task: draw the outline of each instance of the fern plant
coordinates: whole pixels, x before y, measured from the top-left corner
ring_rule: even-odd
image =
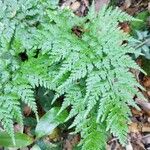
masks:
[[[144,32],[138,31],[136,31],[136,37],[137,41],[131,44],[133,44],[133,45],[139,53],[140,55],[140,53],[143,54],[146,59],[150,59],[150,41],[149,36],[150,36],[148,32],[149,31],[142,31]],[[139,55],[136,55],[135,58],[139,57]]]
[[[60,110],[58,114],[71,105],[71,111],[66,121],[74,117],[74,121],[70,127],[75,127],[75,132],[80,132],[83,140],[81,140],[82,150],[94,150],[105,149],[105,145],[108,133],[111,133],[118,138],[121,144],[125,145],[128,131],[128,125],[131,113],[129,106],[138,108],[133,99],[134,95],[139,95],[137,88],[142,88],[137,82],[129,68],[140,69],[128,54],[134,52],[134,48],[123,42],[135,40],[118,28],[118,22],[135,20],[134,18],[128,15],[117,8],[115,9],[103,7],[97,15],[92,7],[87,16],[80,18],[76,16],[67,9],[62,10],[51,5],[50,1],[46,0],[0,0],[0,5],[2,9],[0,11],[0,61],[0,69],[1,73],[0,78],[0,88],[1,92],[0,101],[0,120],[5,130],[8,132],[15,143],[14,131],[13,126],[13,122],[17,122],[23,125],[23,119],[21,111],[20,103],[23,102],[30,106],[35,113],[38,121],[37,107],[34,96],[34,91],[35,87],[42,86],[48,89],[55,91],[54,103],[62,94],[65,97]],[[76,34],[76,28],[81,32]]]

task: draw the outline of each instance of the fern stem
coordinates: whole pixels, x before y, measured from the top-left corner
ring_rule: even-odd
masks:
[[[137,49],[141,47],[148,42],[150,42],[150,40],[148,39],[147,39],[141,43],[134,48]]]

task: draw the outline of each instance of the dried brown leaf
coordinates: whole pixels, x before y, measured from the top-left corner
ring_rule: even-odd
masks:
[[[149,76],[145,76],[143,80],[143,84],[146,88],[150,88],[150,77]]]
[[[128,144],[126,146],[126,150],[133,150],[133,148],[130,142],[128,142]]]
[[[143,112],[138,110],[134,108],[131,109],[133,115],[136,116],[142,116],[143,114]]]
[[[150,116],[150,102],[149,102],[142,100],[136,99],[136,103],[141,107],[142,111],[143,112],[145,112],[143,113],[149,116]]]
[[[24,115],[29,116],[31,113],[31,108],[30,107],[26,105],[23,109]]]
[[[123,6],[125,10],[126,9],[130,7],[131,5],[131,0],[125,0],[125,1]]]
[[[141,131],[138,126],[138,123],[131,123],[129,126],[129,131],[133,133],[139,133],[139,131]]]
[[[82,0],[86,7],[90,6],[89,5],[89,1],[87,0]]]
[[[78,10],[81,5],[81,3],[77,1],[73,3],[70,5],[70,7],[74,12]]]
[[[150,134],[146,135],[142,137],[142,142],[147,145],[148,144],[150,144]]]
[[[110,1],[111,0],[95,0],[95,9],[97,13],[100,9],[101,9],[103,5],[108,5]]]
[[[147,90],[147,94],[149,98],[150,96],[150,90]]]
[[[148,123],[131,123],[129,126],[129,131],[133,133],[146,132],[150,132],[150,124]]]
[[[131,31],[131,29],[128,23],[126,22],[122,22],[124,23],[120,23],[119,25],[122,30],[126,33],[130,33]]]

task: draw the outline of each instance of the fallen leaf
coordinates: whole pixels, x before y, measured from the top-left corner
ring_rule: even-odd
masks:
[[[150,124],[150,117],[148,117],[147,120]]]
[[[141,106],[144,111],[150,111],[150,103],[146,101],[142,100],[141,100],[137,98],[136,101],[137,104]]]
[[[31,108],[30,107],[26,105],[26,107],[25,105],[23,109],[24,115],[29,116],[31,113]]]
[[[133,115],[136,116],[142,116],[143,114],[143,112],[138,110],[134,108],[131,109]]]
[[[122,147],[119,143],[117,139],[118,138],[112,138],[109,142],[108,140],[108,144],[106,148],[108,149],[106,150],[124,150],[124,148],[122,148]]]
[[[123,6],[125,10],[126,9],[130,7],[131,5],[131,0],[125,0],[125,1]]]
[[[119,25],[122,30],[126,33],[130,33],[131,30],[129,24],[126,22],[122,23],[119,24]]]
[[[77,1],[75,2],[70,5],[70,10],[71,8],[74,12],[78,10],[81,5],[81,3]]]
[[[82,14],[77,16],[83,16],[87,14],[88,13],[88,9],[89,5],[86,1],[88,0],[82,0],[81,6],[80,9],[80,13]]]
[[[77,134],[75,135],[68,135],[68,138],[67,138],[63,147],[63,149],[68,150],[73,150],[76,144],[77,145],[78,144],[80,140],[80,136]],[[78,147],[79,149],[81,148],[79,147]]]
[[[138,8],[136,7],[131,8],[133,7],[128,7],[130,8],[126,9],[126,12],[131,15],[135,15],[138,10]],[[124,10],[123,6],[121,9]]]
[[[23,130],[23,126],[22,126],[19,124],[15,124],[14,127],[14,131],[17,132],[21,132],[22,134]]]
[[[142,142],[147,145],[148,144],[150,144],[150,134],[147,135],[142,137]]]
[[[76,1],[77,0],[67,0],[63,2],[61,6],[62,9],[66,8],[70,8],[70,5]]]
[[[150,77],[149,76],[145,76],[143,80],[143,84],[146,88],[150,87]]]
[[[139,133],[139,128],[137,123],[131,123],[129,126],[129,131],[133,133]]]
[[[139,133],[130,133],[130,140],[132,144],[133,148],[133,150],[145,150],[142,140],[142,135]]]
[[[128,142],[128,144],[126,146],[126,150],[133,150],[133,148],[130,142]]]
[[[148,123],[144,123],[146,124],[142,124],[142,132],[150,132],[150,124]]]
[[[146,132],[150,132],[150,124],[148,123],[136,123],[132,122],[129,126],[129,131],[133,133]]]
[[[89,1],[87,0],[82,0],[86,7],[90,6],[89,5]]]
[[[149,91],[148,89],[147,94],[150,98],[150,90]]]
[[[95,8],[96,12],[100,12],[99,11],[102,7],[104,5],[108,5],[110,1],[111,0],[96,0],[95,3]]]
[[[60,130],[57,128],[55,128],[52,133],[48,136],[50,141],[55,141],[55,142],[59,140],[60,136]]]

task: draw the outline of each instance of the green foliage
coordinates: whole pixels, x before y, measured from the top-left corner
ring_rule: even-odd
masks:
[[[86,17],[80,18],[76,16],[66,9],[62,10],[51,5],[50,1],[46,0],[0,0],[0,4],[1,8],[0,13],[1,17],[0,26],[0,73],[1,71],[0,80],[1,81],[0,88],[1,92],[0,101],[0,120],[4,128],[14,140],[13,121],[18,122],[22,125],[22,115],[19,103],[23,102],[32,108],[38,120],[37,109],[34,94],[35,87],[42,87],[56,92],[53,103],[62,95],[65,97],[61,108],[58,113],[58,116],[61,112],[71,105],[71,111],[66,121],[74,116],[74,123],[70,127],[75,127],[75,132],[80,132],[83,140],[81,142],[83,150],[97,150],[104,149],[108,132],[119,138],[117,139],[125,146],[128,129],[129,117],[131,114],[129,106],[137,107],[133,99],[135,94],[140,95],[136,87],[142,88],[136,81],[133,74],[129,72],[129,68],[140,69],[128,54],[136,50],[127,44],[123,44],[123,41],[132,41],[133,39],[118,28],[118,22],[135,20],[133,18],[117,8],[115,9],[103,7],[97,15],[92,8]],[[76,30],[80,32],[77,34]]]
[[[37,91],[37,98],[38,102],[44,110],[45,112],[49,111],[49,110],[52,106],[51,107],[51,103],[55,94],[54,92],[49,90],[49,91],[46,89],[42,87],[39,87]],[[44,100],[44,104],[43,102]]]
[[[61,146],[62,145],[57,143],[57,145],[55,144],[53,144],[49,142],[42,140],[37,141],[36,143],[40,148],[42,150],[60,150],[64,148]]]
[[[64,122],[68,115],[67,111],[65,109],[61,114],[57,115],[59,110],[61,109],[58,107],[54,107],[51,109],[41,118],[36,127],[36,130],[35,130],[37,138],[41,138],[43,136],[52,134],[55,128],[60,124]]]
[[[8,147],[15,148],[20,148],[25,147],[33,143],[33,139],[26,135],[27,134],[17,133],[15,135],[15,140],[16,144],[15,147],[10,137],[7,133],[4,132],[0,132],[0,146]]]
[[[147,59],[150,59],[150,35],[148,31],[136,31],[135,34],[136,32],[135,36],[137,40],[131,44],[135,47],[135,48],[138,53],[135,55],[135,58],[139,57],[141,55],[145,55],[143,56]]]
[[[0,29],[0,73],[1,71],[0,78],[0,89],[1,93],[0,98],[0,119],[5,130],[9,133],[14,141],[13,121],[18,121],[21,125],[23,122],[20,104],[21,101],[29,105],[35,113],[38,120],[37,109],[33,88],[38,86],[42,86],[46,88],[51,84],[48,83],[52,80],[49,77],[49,72],[48,65],[52,62],[46,61],[49,56],[43,55],[37,58],[38,42],[36,38],[40,24],[47,18],[43,16],[46,8],[44,6],[48,4],[38,0],[18,0],[20,1],[14,0],[9,0],[3,1],[1,0],[0,3],[1,8],[0,12],[1,16]],[[25,57],[27,54],[27,58]]]
[[[137,22],[138,21],[132,21],[131,23],[131,27],[134,34],[135,29],[136,30],[143,30],[141,31],[146,30],[144,29],[148,27],[146,27],[148,23],[148,18],[150,14],[148,10],[144,11],[143,11],[139,13],[135,16],[135,18],[141,20]]]
[[[139,15],[136,15],[136,19],[137,19],[141,20],[137,22],[138,21],[132,21],[131,23],[131,27],[133,36],[138,40],[136,42],[135,40],[132,44],[135,48],[137,52],[137,54],[135,54],[135,58],[139,57],[141,54],[145,56],[143,57],[146,57],[146,59],[150,59],[150,35],[148,31],[148,21],[149,13],[148,11],[144,11],[137,14]]]
[[[147,76],[150,76],[150,59],[146,59],[145,57],[142,57],[142,68],[147,74]]]

